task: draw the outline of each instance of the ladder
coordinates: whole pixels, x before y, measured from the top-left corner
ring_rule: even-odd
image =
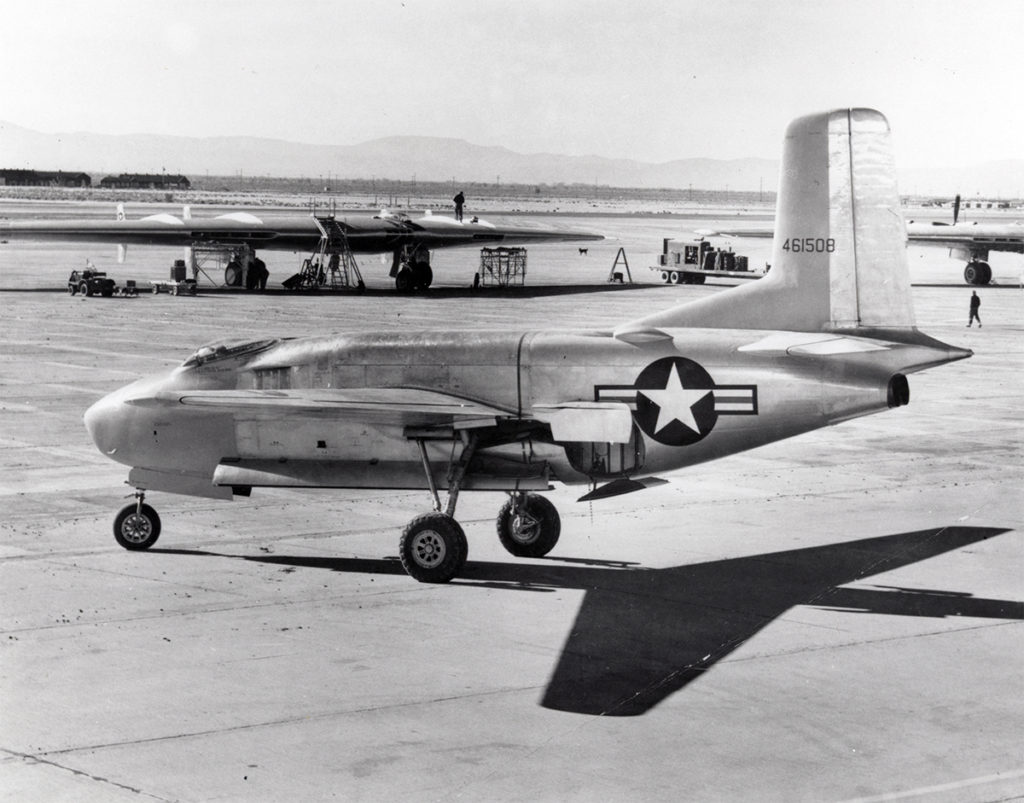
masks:
[[[620,264],[620,260],[625,269],[626,275],[630,284],[633,283],[628,261],[624,247],[620,247],[609,273],[608,280],[609,283],[614,282],[623,283],[623,276],[621,271],[615,271]]]
[[[357,264],[348,242],[345,232],[333,215],[319,216],[314,214],[313,219],[321,234],[319,243],[311,258],[305,262],[313,269],[303,271],[303,286],[313,289],[319,288],[336,290],[343,289],[352,289],[363,290],[365,286]]]

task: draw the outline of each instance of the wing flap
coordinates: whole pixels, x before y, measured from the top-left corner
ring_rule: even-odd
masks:
[[[632,413],[628,405],[618,402],[585,402],[579,401],[556,404],[537,404],[532,407],[533,417],[550,425],[553,439],[557,442],[588,442],[627,443],[631,437],[633,425]]]

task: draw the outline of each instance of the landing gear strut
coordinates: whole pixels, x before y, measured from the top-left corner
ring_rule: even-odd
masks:
[[[157,540],[160,534],[161,526],[160,518],[154,509],[144,502],[145,491],[140,490],[135,492],[136,502],[125,507],[116,516],[113,527],[115,540],[125,549],[133,551],[145,550],[150,548]]]

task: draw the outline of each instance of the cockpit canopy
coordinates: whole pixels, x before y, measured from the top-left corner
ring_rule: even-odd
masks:
[[[212,362],[251,356],[269,349],[280,341],[276,339],[253,340],[228,340],[216,341],[202,346],[183,362],[183,367],[194,367],[208,364]]]

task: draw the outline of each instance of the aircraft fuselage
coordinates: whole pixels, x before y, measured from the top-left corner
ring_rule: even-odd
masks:
[[[283,393],[361,389],[380,393],[383,409],[393,389],[423,389],[486,405],[497,414],[470,425],[485,434],[477,460],[500,460],[483,471],[491,480],[477,487],[513,490],[527,466],[546,466],[555,480],[572,483],[651,475],[710,460],[901,403],[892,381],[907,353],[887,364],[884,347],[834,336],[750,331],[694,329],[675,332],[656,342],[633,345],[604,333],[522,332],[348,334],[236,345],[189,361],[164,376],[144,379],[106,397],[89,410],[85,418],[98,447],[111,458],[133,467],[133,484],[146,488],[229,498],[232,488],[272,485],[323,487],[427,487],[415,438],[426,432],[430,457],[447,460],[460,432],[439,425],[429,410],[375,416],[365,411],[352,421],[342,411],[191,404],[187,391],[279,391]],[[537,410],[577,402],[627,405],[634,425],[629,442],[556,441],[550,428],[538,422]],[[502,483],[502,464],[510,469]]]

